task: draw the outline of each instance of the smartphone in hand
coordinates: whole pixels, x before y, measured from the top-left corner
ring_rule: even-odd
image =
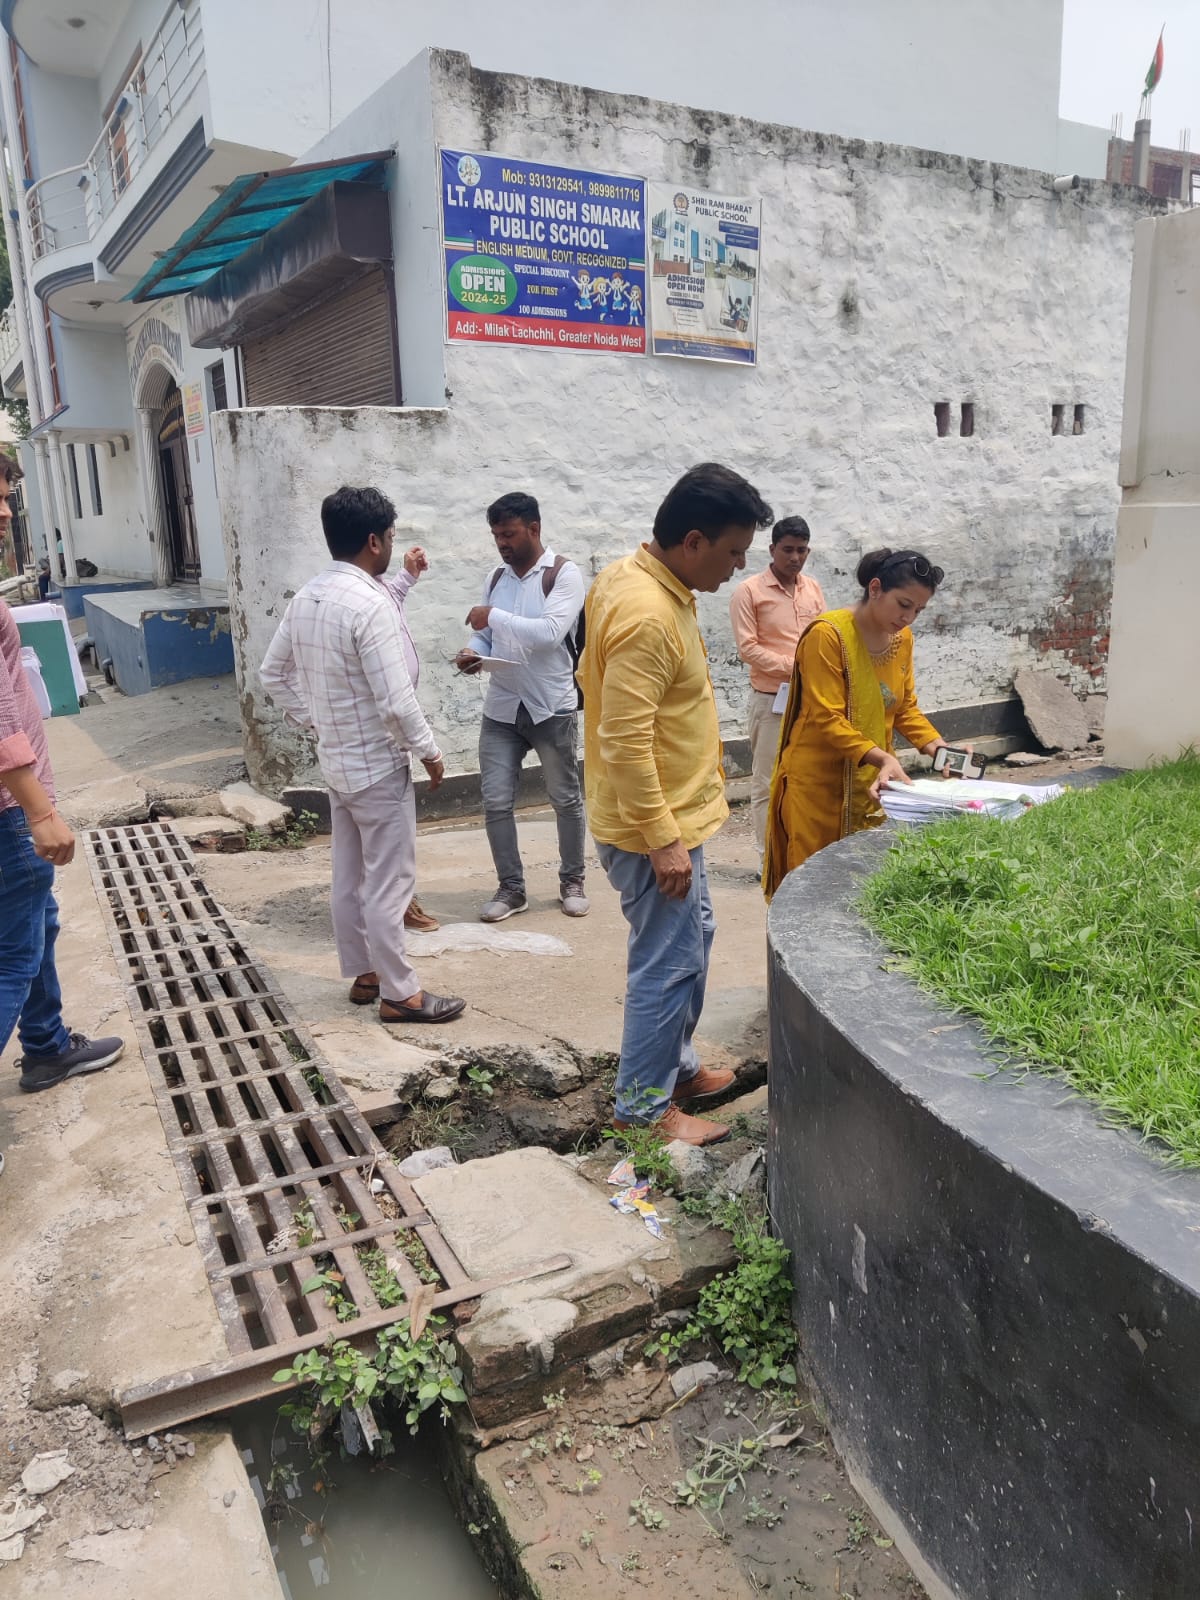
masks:
[[[982,778],[986,765],[986,757],[975,752],[959,747],[943,745],[936,750],[933,760],[933,771],[951,776],[972,779]]]

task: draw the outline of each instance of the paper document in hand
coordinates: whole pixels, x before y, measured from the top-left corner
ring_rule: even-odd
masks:
[[[772,705],[772,713],[783,714],[786,710],[790,689],[790,683],[785,683],[780,686],[775,695]]]
[[[507,659],[492,657],[479,657],[476,661],[469,663],[470,666],[477,666],[480,671],[491,671],[503,667],[514,667],[520,664]],[[458,665],[457,658],[452,658],[452,664]]]
[[[919,778],[907,785],[891,780],[882,789],[881,800],[886,815],[896,820],[915,822],[964,813],[971,813],[1006,819],[1021,815],[1033,805],[1055,798],[1064,792],[1062,785],[1021,785],[982,780]]]

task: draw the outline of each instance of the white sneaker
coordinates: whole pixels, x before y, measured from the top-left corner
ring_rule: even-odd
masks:
[[[584,892],[584,887],[582,881],[572,881],[562,885],[560,889],[560,907],[564,915],[577,918],[586,916],[590,910],[590,903]]]

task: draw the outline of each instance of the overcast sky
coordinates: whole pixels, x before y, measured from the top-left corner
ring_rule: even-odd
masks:
[[[1163,79],[1151,98],[1152,139],[1154,144],[1175,147],[1181,128],[1192,129],[1191,149],[1200,149],[1200,0],[1065,0],[1060,113],[1064,118],[1109,127],[1114,111],[1124,114],[1124,137],[1131,138],[1143,81],[1154,52],[1160,29],[1165,22]]]

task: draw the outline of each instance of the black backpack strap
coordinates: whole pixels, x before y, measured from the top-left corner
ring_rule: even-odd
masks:
[[[556,555],[551,566],[542,570],[542,586],[544,598],[548,598],[555,584],[558,574],[567,563],[567,558],[562,555]]]
[[[489,600],[505,569],[503,565],[494,569],[488,584],[487,593]]]

